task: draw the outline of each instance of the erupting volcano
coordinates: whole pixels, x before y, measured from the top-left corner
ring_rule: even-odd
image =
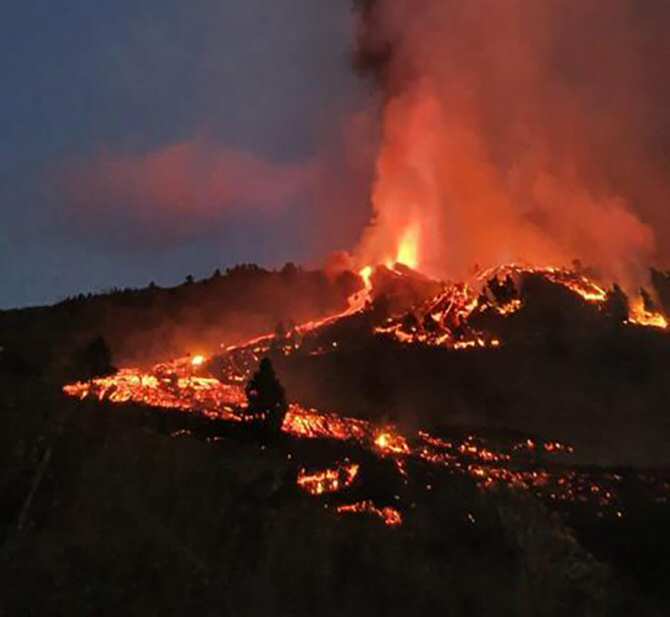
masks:
[[[159,364],[148,370],[122,369],[113,375],[65,386],[63,391],[70,396],[122,404],[130,402],[203,416],[212,420],[243,425],[257,421],[248,411],[244,387],[262,357],[276,357],[288,362],[326,356],[342,350],[353,350],[378,338],[403,347],[438,347],[457,354],[479,349],[492,353],[506,345],[506,337],[534,336],[538,333],[524,331],[524,314],[533,310],[537,285],[567,299],[566,310],[578,310],[578,320],[585,320],[593,328],[667,328],[665,316],[649,307],[626,309],[625,295],[615,287],[611,291],[579,271],[556,267],[525,267],[513,264],[480,271],[467,283],[438,282],[419,274],[401,261],[389,265],[367,266],[360,272],[360,289],[349,298],[347,310],[293,327],[288,331],[257,337],[247,343],[228,347],[209,357],[198,355]],[[470,433],[454,437],[421,431],[405,435],[395,427],[328,411],[316,410],[296,401],[291,403],[280,430],[290,439],[333,440],[349,447],[348,461],[323,470],[299,469],[295,482],[304,491],[317,497],[348,492],[360,483],[364,486],[366,469],[355,458],[365,452],[392,461],[403,484],[416,483],[427,467],[469,477],[483,490],[502,485],[530,492],[551,504],[581,503],[591,508],[593,515],[623,517],[625,508],[619,485],[635,482],[648,499],[665,502],[670,496],[670,480],[664,475],[637,476],[612,470],[594,471],[569,462],[575,448],[554,439],[521,438],[517,441],[493,439]],[[402,503],[376,505],[368,498],[353,504],[335,503],[337,513],[372,513],[393,527],[402,523]],[[404,236],[409,245],[400,247],[397,257],[415,265],[419,249],[418,238],[413,232]],[[516,321],[522,326],[521,335],[512,324]],[[387,310],[379,311],[380,302]]]
[[[670,3],[652,0],[410,0],[149,2],[77,3],[40,21],[37,3],[16,2],[6,13],[3,55],[8,67],[0,148],[1,194],[7,215],[0,237],[2,295],[0,315],[0,581],[0,615],[187,615],[302,616],[512,615],[520,617],[659,617],[670,604],[667,569],[670,552],[670,379],[670,80]]]

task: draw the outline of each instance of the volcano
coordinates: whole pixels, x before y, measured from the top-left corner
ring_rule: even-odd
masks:
[[[668,396],[664,370],[670,351],[663,299],[667,297],[667,275],[653,272],[654,290],[632,300],[585,269],[512,265],[476,271],[467,282],[440,281],[402,263],[388,263],[333,275],[287,267],[276,273],[249,266],[169,290],[152,288],[70,300],[54,307],[0,314],[4,345],[1,370],[14,384],[1,392],[18,428],[34,417],[34,408],[47,409],[48,439],[37,453],[37,475],[15,481],[20,526],[52,525],[62,543],[61,524],[49,523],[52,512],[76,507],[61,520],[76,522],[69,535],[97,533],[90,526],[118,529],[129,490],[147,517],[146,529],[162,534],[196,574],[179,569],[179,577],[195,581],[211,563],[206,555],[216,527],[224,538],[238,538],[237,561],[252,569],[264,550],[296,553],[302,540],[337,551],[345,545],[360,554],[371,542],[375,548],[365,571],[386,570],[395,582],[403,579],[394,550],[412,555],[412,568],[442,567],[446,554],[453,554],[459,587],[474,579],[472,568],[511,575],[493,586],[502,603],[515,603],[513,589],[519,568],[545,573],[536,563],[549,563],[562,574],[578,566],[585,575],[578,582],[564,574],[549,575],[560,598],[578,588],[587,600],[609,607],[645,588],[658,599],[662,596],[663,530],[670,508],[665,402]],[[248,403],[248,385],[264,358],[268,358],[285,392],[287,408],[280,431],[272,433]],[[226,312],[243,289],[250,325]],[[86,492],[72,495],[65,480],[74,468],[88,481]],[[167,337],[162,318],[181,314],[180,337]],[[236,567],[230,566],[236,605],[244,606]],[[219,321],[234,325],[218,346],[212,344]],[[368,576],[348,557],[338,577],[353,567],[360,577]],[[533,603],[540,602],[542,585],[533,573]],[[463,592],[467,602],[483,601],[479,589]],[[111,368],[125,359],[143,358],[135,367]],[[172,349],[182,346],[193,352],[169,358]],[[426,589],[438,589],[430,575],[424,574]],[[396,593],[378,588],[380,602]],[[81,346],[97,330],[111,345],[98,338]],[[96,554],[113,549],[96,543]]]
[[[440,362],[472,372],[461,381],[476,390],[469,397],[474,399],[496,379],[477,382],[477,374],[489,366],[503,380],[507,376],[499,367],[520,356],[518,373],[533,374],[525,368],[541,352],[552,366],[558,353],[592,354],[604,345],[638,340],[670,351],[665,316],[651,308],[631,309],[624,294],[616,287],[609,291],[583,273],[566,268],[507,265],[477,273],[470,283],[437,282],[400,263],[361,272],[361,287],[350,296],[346,310],[228,347],[210,356],[185,357],[155,365],[150,370],[122,369],[112,375],[64,386],[66,395],[120,404],[133,403],[200,416],[216,421],[242,426],[254,422],[246,411],[245,386],[262,357],[272,358],[293,397],[281,430],[288,439],[340,442],[348,462],[364,454],[393,462],[400,482],[414,485],[427,472],[470,477],[483,491],[501,485],[530,492],[555,508],[583,506],[595,517],[623,517],[627,507],[624,487],[632,485],[651,502],[666,502],[670,496],[670,475],[663,473],[641,475],[609,467],[595,471],[584,466],[591,452],[579,452],[584,430],[569,436],[573,419],[564,411],[562,423],[554,423],[539,408],[530,422],[527,395],[470,417],[469,425],[443,402],[438,377],[429,387],[423,379],[420,389],[431,392],[438,406],[408,415],[398,406],[389,405],[389,395],[409,406],[414,371],[384,370],[391,363],[403,368],[409,362],[429,372]],[[334,466],[310,472],[302,466],[296,479],[297,486],[313,495],[340,494],[343,500],[359,480],[361,463],[334,461]],[[392,526],[402,524],[402,511],[410,506],[395,495],[390,503],[376,504],[368,497],[355,503],[336,503],[338,513],[373,513]],[[354,367],[354,375],[373,375],[358,386],[341,366]],[[539,435],[537,429],[558,424],[560,435]],[[537,384],[533,389],[544,394],[551,384]],[[324,412],[323,401],[338,403]],[[331,384],[319,393],[325,376]],[[582,423],[584,409],[574,409]]]

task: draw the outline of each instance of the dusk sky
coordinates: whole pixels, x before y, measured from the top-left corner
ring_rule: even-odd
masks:
[[[361,113],[371,88],[351,71],[352,17],[349,2],[315,3],[310,0],[224,2],[209,0],[190,3],[174,0],[117,0],[111,2],[27,0],[6,6],[0,28],[0,72],[4,81],[0,102],[0,197],[4,221],[0,231],[0,308],[55,302],[69,294],[122,286],[179,283],[185,275],[208,276],[213,269],[249,260],[273,267],[289,260],[312,264],[333,250],[353,246],[368,216],[362,182],[354,187],[341,186],[340,177],[366,176],[369,160],[350,160],[350,142],[364,139],[369,129]],[[325,226],[329,234],[313,234]]]
[[[333,251],[352,250],[359,261],[380,263],[392,255],[409,227],[421,228],[421,271],[444,278],[462,277],[476,264],[524,260],[536,263],[568,263],[576,257],[597,268],[607,283],[616,279],[632,290],[647,283],[649,265],[670,264],[670,89],[667,78],[670,11],[663,0],[501,1],[375,0],[365,21],[354,16],[351,0],[318,3],[312,0],[86,1],[25,0],[5,9],[0,27],[0,68],[4,86],[0,100],[0,198],[4,215],[0,235],[0,308],[51,303],[73,294],[117,287],[179,284],[188,273],[198,278],[243,261],[279,268],[286,260],[317,268]],[[381,67],[364,77],[352,70],[356,47]]]

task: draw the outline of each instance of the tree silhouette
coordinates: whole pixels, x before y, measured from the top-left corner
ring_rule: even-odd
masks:
[[[77,353],[75,357],[75,370],[79,378],[84,379],[90,379],[111,374],[116,370],[112,364],[111,351],[104,338],[99,335]]]
[[[629,313],[629,305],[628,298],[621,288],[615,283],[612,290],[607,292],[607,295],[604,309],[606,314],[617,324],[621,324],[627,320]]]
[[[271,432],[276,433],[280,432],[288,407],[285,396],[285,392],[274,371],[271,362],[268,358],[262,358],[259,367],[247,384],[245,390],[248,401],[248,409],[250,413],[262,416],[264,424]]]
[[[643,306],[644,310],[650,313],[658,312],[658,307],[656,303],[649,292],[642,286],[640,289],[640,295],[643,302]]]

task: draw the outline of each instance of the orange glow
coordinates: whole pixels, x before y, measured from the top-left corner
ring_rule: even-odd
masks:
[[[313,495],[318,495],[336,492],[348,487],[353,483],[358,474],[359,469],[359,465],[355,464],[339,465],[336,467],[313,473],[307,473],[306,469],[301,469],[298,474],[297,483],[300,488],[306,492]]]
[[[413,269],[417,269],[419,265],[419,256],[420,234],[419,226],[415,224],[405,230],[400,240],[395,261],[395,262],[409,267]]]
[[[538,454],[564,457],[574,452],[572,447],[557,441],[543,441],[525,438],[517,443],[498,445],[476,435],[447,440],[420,431],[412,435],[403,434],[394,426],[377,426],[369,421],[305,407],[295,402],[290,405],[282,426],[284,434],[297,439],[319,439],[349,442],[393,463],[405,482],[411,478],[415,461],[436,466],[450,473],[469,477],[483,490],[502,483],[554,501],[576,501],[592,503],[600,507],[619,507],[615,478],[594,475],[561,463],[561,467],[542,469],[538,467]],[[303,342],[279,341],[272,334],[255,338],[243,345],[226,348],[216,362],[208,362],[205,356],[184,357],[159,364],[148,370],[125,368],[112,375],[64,386],[63,390],[68,396],[118,404],[134,404],[201,415],[212,420],[244,423],[258,420],[250,415],[243,386],[260,361],[278,341],[285,355],[299,353]],[[470,318],[485,311],[495,311],[502,320],[525,307],[517,297],[501,301],[481,291],[484,282],[494,277],[511,277],[516,284],[524,274],[534,274],[565,287],[599,309],[604,306],[607,294],[597,283],[574,271],[556,267],[523,267],[512,264],[481,273],[473,284],[457,283],[445,284],[440,294],[413,308],[415,321],[394,317],[385,320],[382,327],[369,326],[376,335],[393,337],[402,344],[442,346],[451,349],[482,349],[501,345],[500,340],[471,326]],[[348,488],[359,476],[359,465],[346,462],[316,471],[299,470],[297,478],[297,487],[312,495],[333,493]],[[294,330],[304,336],[316,330],[319,337],[337,321],[364,309],[371,290],[363,290],[351,297],[349,308],[338,314],[298,326]],[[401,525],[402,515],[392,508],[378,508],[370,499],[338,507],[338,513],[359,512],[373,514],[392,526]],[[631,307],[629,322],[665,328],[667,324],[663,315],[646,312],[639,298]],[[670,483],[665,490],[659,483],[659,498],[670,496]],[[322,347],[330,350],[338,344],[328,338]],[[535,467],[528,469],[528,461],[535,461]]]
[[[352,504],[342,505],[337,508],[337,513],[366,513],[374,515],[382,519],[387,526],[398,526],[402,524],[402,515],[395,509],[390,507],[378,508],[370,499],[365,501],[357,502]]]
[[[644,304],[642,298],[639,297],[630,302],[628,323],[639,325],[664,329],[668,328],[668,321],[660,312],[653,312],[645,310]]]
[[[371,275],[372,277],[373,270],[372,266],[368,265],[361,269],[359,273],[364,282],[366,290],[371,290],[372,288]]]
[[[405,438],[392,430],[383,430],[376,435],[374,440],[374,444],[382,453],[407,454],[411,451]]]
[[[282,427],[283,432],[296,438],[351,441],[393,461],[402,477],[407,478],[410,472],[405,463],[410,459],[421,460],[444,469],[449,473],[467,475],[483,490],[502,484],[521,490],[530,491],[553,501],[588,502],[603,508],[620,508],[617,493],[618,476],[596,476],[566,466],[552,471],[519,469],[519,465],[529,457],[535,457],[538,446],[531,438],[504,448],[497,447],[472,434],[461,440],[448,441],[421,431],[411,439],[389,427],[378,428],[369,422],[332,413],[326,413],[292,404]],[[67,395],[82,399],[88,398],[117,404],[132,403],[202,415],[210,419],[241,423],[255,420],[246,413],[246,399],[241,386],[225,384],[214,378],[190,375],[190,358],[157,365],[149,373],[133,369],[123,369],[115,375],[65,386],[64,391]],[[359,465],[346,462],[313,473],[303,469],[298,474],[297,485],[311,495],[333,493],[351,486],[359,474]],[[402,514],[393,508],[378,508],[370,499],[338,507],[338,513],[367,513],[377,516],[390,526],[402,524]],[[568,455],[574,452],[571,446],[555,441],[543,443],[542,451],[549,455]],[[658,485],[658,498],[666,499],[670,488]]]

